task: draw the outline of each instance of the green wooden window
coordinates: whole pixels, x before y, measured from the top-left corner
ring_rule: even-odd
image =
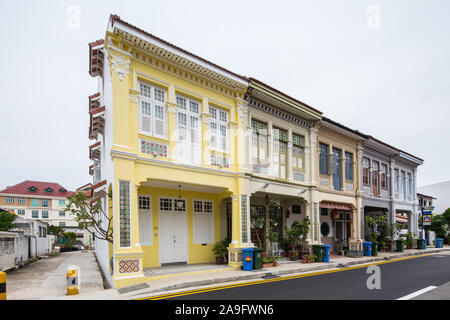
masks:
[[[292,164],[293,168],[302,169],[304,169],[304,138],[301,136],[294,134],[292,136],[293,145],[292,152]]]

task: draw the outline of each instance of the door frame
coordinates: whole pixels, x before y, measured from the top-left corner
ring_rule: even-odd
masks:
[[[171,199],[172,201],[172,210],[171,214],[173,214],[175,202],[174,200],[178,200],[178,199],[187,201],[186,202],[186,208],[185,212],[186,212],[184,221],[185,231],[185,251],[186,259],[185,263],[189,265],[189,252],[188,248],[189,244],[188,241],[189,237],[188,232],[189,232],[188,223],[189,219],[188,218],[189,210],[188,201],[186,198],[182,198],[165,196],[159,196],[158,199],[157,209],[158,211],[158,264],[161,268],[161,250],[160,252],[161,244],[161,236],[160,221],[161,214],[160,205],[160,201],[162,198],[167,199]],[[180,264],[184,263],[182,261],[178,262],[173,261],[175,262],[165,262],[164,264]]]

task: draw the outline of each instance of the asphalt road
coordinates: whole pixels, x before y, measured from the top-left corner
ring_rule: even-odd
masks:
[[[437,254],[388,263],[379,265],[380,269],[381,288],[369,290],[367,286],[367,281],[371,274],[367,273],[367,267],[299,278],[237,287],[201,293],[184,295],[172,298],[170,300],[294,300],[311,299],[318,300],[322,299],[343,300],[351,299],[374,300],[381,299],[394,300],[430,286],[438,286],[450,281],[450,254]]]

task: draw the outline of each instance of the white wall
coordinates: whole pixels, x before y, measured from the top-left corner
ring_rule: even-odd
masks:
[[[16,244],[17,234],[12,232],[4,232],[0,231],[0,271],[8,270],[15,267],[16,259]]]

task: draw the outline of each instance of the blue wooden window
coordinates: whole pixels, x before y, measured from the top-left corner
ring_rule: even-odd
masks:
[[[333,186],[335,190],[341,190],[342,188],[342,168],[341,159],[342,151],[338,149],[334,148],[333,149],[333,169],[334,167],[333,174]]]
[[[328,153],[329,147],[328,145],[323,143],[319,143],[320,152],[319,159],[319,168],[320,174],[329,174],[328,165]]]
[[[349,152],[345,152],[345,160],[346,158],[345,167],[345,176],[346,180],[352,181],[353,179],[353,154]]]

